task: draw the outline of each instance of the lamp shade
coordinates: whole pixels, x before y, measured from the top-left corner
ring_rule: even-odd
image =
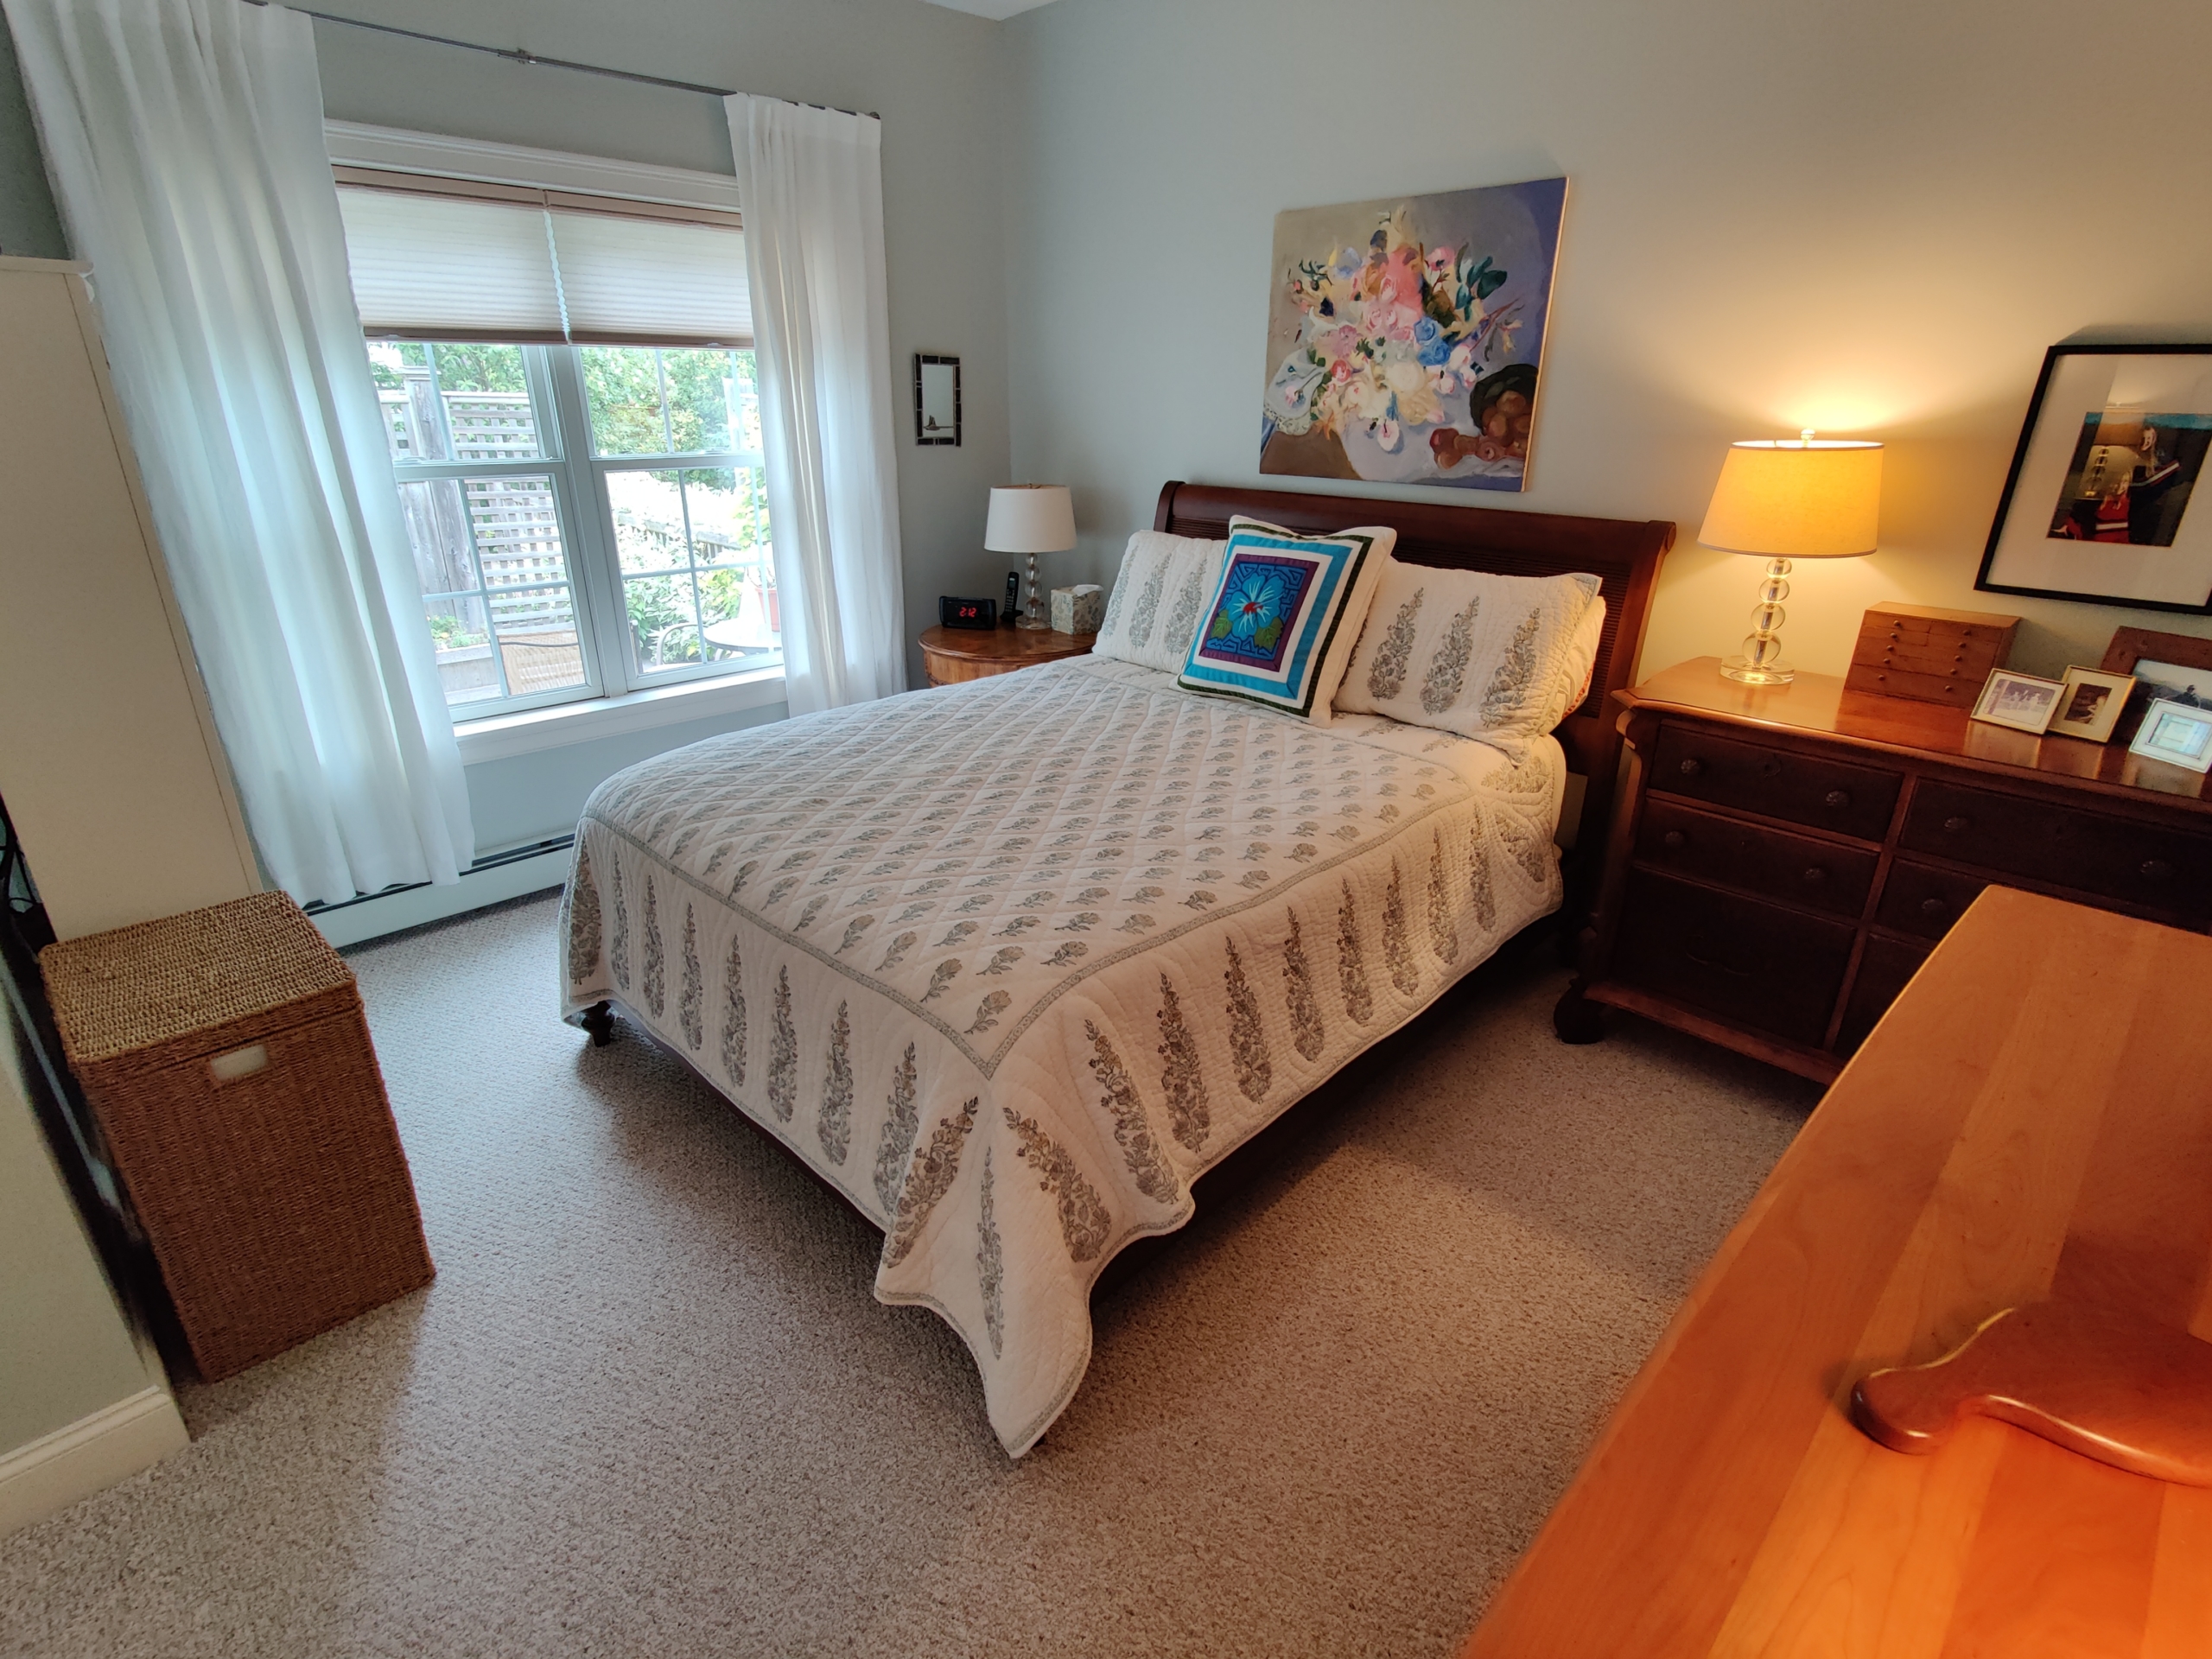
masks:
[[[985,550],[1017,553],[1041,553],[1071,550],[1077,544],[1070,489],[1057,486],[1020,486],[991,489],[984,543]]]
[[[1697,539],[1714,550],[1790,559],[1860,556],[1877,550],[1883,447],[1878,442],[1810,440],[1750,441],[1732,444]]]

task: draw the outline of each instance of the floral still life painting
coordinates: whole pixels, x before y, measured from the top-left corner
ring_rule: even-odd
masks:
[[[1524,486],[1567,180],[1558,179],[1284,212],[1275,220],[1261,472],[1517,492]]]

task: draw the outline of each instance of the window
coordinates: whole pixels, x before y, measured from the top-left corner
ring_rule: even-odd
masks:
[[[741,236],[734,214],[492,183],[378,173],[338,168],[353,274],[441,680],[456,718],[472,718],[781,664],[781,639]]]

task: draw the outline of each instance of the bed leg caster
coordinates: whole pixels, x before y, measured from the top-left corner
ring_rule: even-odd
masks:
[[[594,1046],[601,1047],[610,1045],[613,1039],[616,1027],[616,1020],[610,1002],[602,1001],[584,1010],[580,1017],[581,1025],[591,1036]]]
[[[1555,1033],[1560,1041],[1575,1046],[1591,1045],[1601,1041],[1605,1034],[1604,1008],[1584,997],[1582,982],[1579,977],[1571,983],[1554,1007],[1553,1020]]]

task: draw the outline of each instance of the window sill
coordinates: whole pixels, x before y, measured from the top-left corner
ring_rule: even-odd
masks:
[[[778,665],[740,674],[456,723],[455,732],[463,765],[501,760],[685,721],[723,716],[785,702],[784,669]]]

